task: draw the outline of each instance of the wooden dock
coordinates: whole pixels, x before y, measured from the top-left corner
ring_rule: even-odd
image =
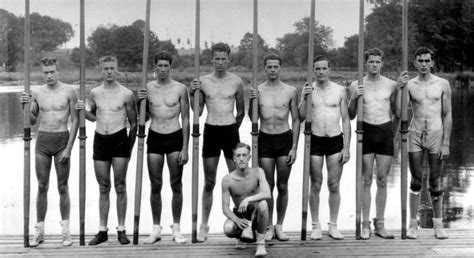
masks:
[[[408,257],[433,256],[444,257],[448,256],[465,257],[474,257],[474,230],[447,229],[450,239],[438,240],[434,238],[432,229],[420,229],[418,240],[402,240],[397,232],[395,240],[385,240],[374,236],[369,240],[355,240],[355,233],[351,231],[342,231],[346,238],[342,240],[332,240],[325,233],[322,240],[318,241],[309,240],[301,242],[299,232],[288,233],[291,241],[285,242],[274,241],[267,243],[268,257],[296,257],[337,256]],[[22,256],[51,257],[222,257],[226,256],[241,257],[252,257],[255,251],[255,244],[249,244],[246,250],[238,250],[234,249],[235,240],[227,238],[220,234],[211,234],[207,242],[198,244],[190,244],[190,235],[185,235],[189,243],[182,245],[175,244],[171,239],[171,235],[164,235],[160,241],[152,245],[139,244],[122,246],[117,242],[115,232],[109,235],[109,241],[97,246],[79,246],[77,235],[73,237],[74,244],[70,247],[62,247],[59,235],[47,235],[44,243],[35,248],[23,248],[23,236],[0,236],[0,257]],[[85,237],[87,243],[93,236],[89,235]],[[147,236],[140,236],[141,241]]]

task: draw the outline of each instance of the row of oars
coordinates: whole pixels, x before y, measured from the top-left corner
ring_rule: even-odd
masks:
[[[201,92],[197,89],[193,95],[193,127],[192,134],[193,140],[192,157],[192,242],[196,244],[197,228],[199,152],[199,122],[200,108],[199,104]],[[134,222],[133,244],[138,244],[144,150],[146,99],[140,102],[140,110],[138,132],[137,172],[136,176]],[[30,155],[31,127],[29,118],[30,108],[30,103],[25,103],[24,108],[24,230],[24,246],[29,247],[30,179]],[[307,230],[306,232],[308,208],[311,133],[311,121],[312,99],[311,94],[307,95],[304,148],[302,221],[301,240],[306,240]],[[400,130],[401,134],[401,196],[402,238],[406,239],[407,171],[407,90],[405,86],[402,93],[402,114]],[[85,245],[85,179],[86,166],[85,151],[86,147],[85,110],[80,110],[79,115],[80,122],[79,133],[80,144],[79,175],[80,245]],[[363,98],[358,99],[357,121],[356,200],[356,238],[360,240],[362,168]],[[25,0],[24,49],[25,80],[24,91],[30,95],[30,7],[29,0]],[[85,19],[84,0],[80,0],[80,84],[79,99],[85,102]],[[253,26],[252,87],[257,91],[258,75],[258,0],[253,0]],[[145,23],[141,86],[146,90],[149,47],[150,13],[150,0],[146,0],[146,19]],[[312,85],[313,77],[315,0],[311,0],[308,46],[308,59],[307,82]],[[252,167],[258,167],[258,97],[252,100]],[[363,85],[364,13],[364,0],[360,0],[359,29],[358,72],[358,83]],[[194,78],[199,79],[200,29],[200,0],[196,0],[195,43],[195,52],[194,63],[195,71]],[[407,71],[407,15],[408,11],[407,0],[403,0],[402,37],[402,57],[403,71]]]

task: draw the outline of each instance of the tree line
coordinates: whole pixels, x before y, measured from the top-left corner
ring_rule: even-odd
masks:
[[[418,46],[425,46],[433,49],[436,54],[436,70],[447,72],[473,70],[474,63],[474,1],[466,0],[410,0],[408,21],[409,41],[409,53],[413,53]],[[97,57],[109,54],[116,55],[123,70],[136,71],[141,70],[145,21],[138,20],[127,26],[107,25],[99,25],[87,39],[86,62],[88,66],[95,66]],[[401,71],[401,21],[402,11],[401,0],[367,0],[375,7],[365,20],[365,32],[364,36],[366,48],[378,47],[386,53],[385,62],[386,69],[393,71]],[[305,17],[294,23],[294,31],[276,39],[277,44],[273,49],[258,35],[259,60],[267,53],[276,52],[282,57],[284,66],[305,68],[307,63],[309,27],[309,18]],[[336,69],[355,69],[357,65],[358,35],[353,35],[346,38],[343,47],[335,48],[332,36],[333,28],[320,24],[316,19],[315,24],[314,51],[316,55],[325,54]],[[74,33],[70,24],[60,20],[34,13],[31,15],[32,31],[32,49],[37,58],[43,53],[57,48],[71,39]],[[8,71],[14,71],[23,58],[23,17],[17,17],[0,8],[0,63],[5,63]],[[190,68],[193,64],[193,55],[179,55],[175,45],[169,40],[160,40],[154,32],[150,31],[149,64],[152,64],[154,54],[164,50],[170,52],[176,60],[174,66]],[[253,34],[247,31],[243,36],[237,49],[231,55],[231,65],[251,68]],[[210,64],[210,52],[209,45],[205,44],[200,60],[203,65]],[[79,48],[72,51],[70,58],[73,63],[79,64]],[[414,58],[409,54],[409,60]]]

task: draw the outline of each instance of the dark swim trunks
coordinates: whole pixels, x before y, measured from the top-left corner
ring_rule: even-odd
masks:
[[[257,231],[257,220],[256,218],[252,220],[252,216],[254,212],[256,209],[257,202],[252,202],[254,203],[249,203],[248,207],[247,205],[247,210],[243,213],[242,213],[238,211],[238,207],[234,207],[233,210],[234,214],[238,217],[240,218],[244,218],[247,220],[252,221],[252,230],[254,233],[256,229]],[[235,228],[238,232],[238,234],[239,236],[242,232],[242,230],[236,225],[235,224]],[[254,240],[255,238],[255,232],[254,234]]]
[[[342,151],[343,149],[343,135],[342,133],[338,135],[330,137],[324,136],[317,136],[313,134],[311,136],[311,148],[310,155],[315,156],[329,156]]]
[[[392,122],[390,121],[383,124],[375,125],[364,122],[363,127],[364,132],[363,135],[363,154],[369,154],[373,153],[381,155],[393,156],[394,150],[394,142],[393,144],[394,137],[392,129]]]
[[[57,132],[52,132],[38,131],[37,136],[35,148],[35,153],[43,156],[50,157],[58,155],[66,148],[68,142],[69,136],[69,131]]]
[[[163,155],[173,153],[171,152],[181,151],[183,146],[183,139],[182,128],[176,131],[168,134],[164,134],[158,133],[150,129],[148,133],[147,142],[147,153],[151,153]]]
[[[236,144],[240,142],[239,131],[236,123],[229,125],[211,125],[206,123],[204,127],[203,137],[202,158],[217,157],[220,155],[220,151],[223,150],[225,158],[232,159],[233,155],[233,149]]]
[[[95,132],[94,140],[93,145],[93,160],[107,161],[111,161],[113,157],[130,158],[130,142],[128,137],[126,128],[123,129],[115,133],[109,135],[105,135]]]
[[[292,132],[293,131],[289,130],[283,133],[277,134],[268,134],[260,131],[258,139],[258,158],[277,158],[283,156],[287,156],[292,147],[293,141],[293,137]]]

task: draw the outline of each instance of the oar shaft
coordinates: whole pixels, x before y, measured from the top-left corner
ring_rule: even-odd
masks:
[[[30,116],[30,103],[25,103],[23,107],[24,123],[24,187],[23,196],[24,204],[24,247],[29,247],[29,219],[30,205],[30,162],[31,158],[30,143],[31,139]],[[24,64],[25,68],[24,75],[25,78],[24,83],[24,89],[25,93],[30,94],[30,63],[29,59],[30,39],[30,4],[29,0],[25,0],[25,8],[24,37]]]
[[[258,90],[258,0],[254,0],[253,13],[253,41],[252,68],[252,86],[254,90]],[[252,163],[252,167],[258,167],[258,97],[253,99],[251,104],[252,106]]]
[[[144,148],[145,128],[146,108],[147,102],[144,98],[140,103],[140,110],[138,126],[138,132],[137,136],[138,138],[137,161],[136,179],[135,192],[135,204],[134,223],[133,244],[138,245],[140,212],[141,204],[142,183],[143,169]],[[144,46],[143,51],[141,87],[146,90],[147,81],[148,65],[149,42],[150,20],[150,10],[151,0],[146,0],[146,15],[144,37]]]
[[[79,150],[79,202],[80,234],[79,232],[80,238],[79,242],[81,246],[85,245],[85,206],[86,194],[85,196],[86,188],[86,138],[85,115],[85,110],[83,109],[79,111]],[[86,64],[85,55],[85,19],[84,0],[80,0],[80,81],[79,98],[81,101],[85,101],[85,62]]]
[[[306,113],[305,128],[304,132],[305,136],[304,145],[304,162],[303,166],[302,207],[302,219],[301,236],[301,240],[306,240],[307,230],[307,223],[309,191],[310,158],[311,139],[312,103],[312,94],[308,94],[306,97]],[[307,81],[311,87],[313,83],[313,68],[314,46],[314,39],[315,7],[315,0],[311,0],[311,5],[309,25],[308,52],[308,62]]]
[[[199,113],[200,115],[199,105],[200,91],[196,90],[193,95],[193,129],[192,135],[193,139],[193,146],[192,153],[193,157],[192,162],[192,243],[197,243],[197,221],[198,199],[198,185],[199,176],[198,178],[199,168],[199,135],[200,137],[199,128]],[[199,79],[200,37],[200,0],[196,0],[195,29],[195,52],[194,61],[195,73],[194,75],[195,79]]]

